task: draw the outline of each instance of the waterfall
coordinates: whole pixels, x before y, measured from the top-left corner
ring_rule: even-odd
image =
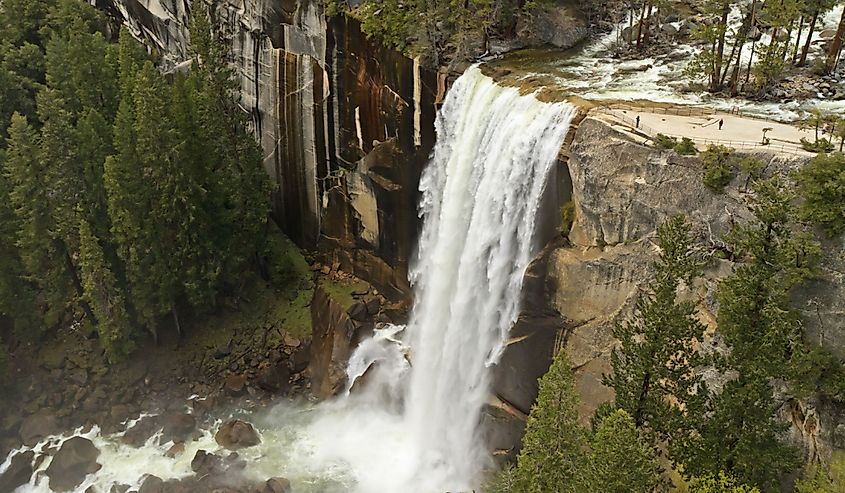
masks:
[[[576,109],[567,103],[544,104],[531,95],[522,96],[517,89],[499,86],[473,66],[454,83],[436,120],[437,141],[432,158],[421,179],[423,229],[419,240],[418,257],[410,272],[416,300],[407,330],[412,354],[412,369],[408,388],[406,426],[419,448],[420,470],[443,478],[450,491],[471,489],[488,455],[477,431],[481,410],[489,395],[491,367],[499,361],[508,332],[518,316],[523,276],[537,250],[534,238],[536,215],[547,181]]]
[[[507,334],[518,316],[523,276],[538,248],[534,237],[537,213],[548,177],[576,110],[567,103],[542,103],[532,95],[520,95],[518,89],[499,86],[473,66],[454,83],[436,120],[437,143],[420,183],[422,228],[418,251],[410,273],[416,299],[407,327],[381,326],[351,354],[347,368],[348,386],[336,399],[315,405],[283,404],[252,416],[261,432],[261,444],[238,451],[248,464],[246,474],[258,480],[280,475],[291,479],[298,493],[429,493],[466,492],[476,489],[490,458],[479,430],[482,409],[489,396],[491,370],[502,354]],[[102,435],[98,428],[73,433],[90,438],[101,452],[102,469],[87,477],[74,493],[84,493],[90,485],[106,491],[121,482],[137,489],[149,473],[166,480],[192,475],[191,459],[198,449],[224,454],[213,439],[214,422],[199,439],[186,444],[186,453],[171,459],[164,455],[171,444],[151,440],[138,449],[121,443],[119,435]],[[49,492],[44,474],[37,474],[19,492]],[[52,436],[35,447],[38,451],[61,442],[65,436]],[[0,464],[0,472],[9,466],[9,459]],[[42,472],[50,460],[38,466]]]
[[[517,318],[524,272],[538,249],[534,238],[536,215],[548,178],[576,109],[567,103],[542,103],[532,95],[521,95],[517,89],[499,86],[473,66],[454,83],[436,120],[437,143],[420,183],[422,228],[417,257],[410,274],[415,296],[410,322],[402,334],[402,343],[387,346],[385,334],[396,335],[398,330],[383,329],[372,339],[362,343],[351,358],[347,376],[354,381],[372,364],[377,371],[368,380],[363,399],[371,406],[387,406],[383,396],[396,393],[396,379],[407,379],[398,425],[405,437],[403,467],[387,467],[391,480],[372,491],[436,492],[473,490],[490,457],[478,432],[482,408],[489,396],[491,367],[499,361],[508,332]],[[404,365],[406,352],[410,355],[410,368]]]

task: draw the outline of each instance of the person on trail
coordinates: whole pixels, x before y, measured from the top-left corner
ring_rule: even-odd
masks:
[[[639,114],[636,118],[635,122],[635,126],[638,130],[640,122],[640,118]]]
[[[723,119],[720,119],[718,123],[718,127],[720,131],[721,130],[724,122],[723,123]]]

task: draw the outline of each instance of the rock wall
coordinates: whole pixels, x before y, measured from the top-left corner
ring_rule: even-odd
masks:
[[[240,78],[242,108],[249,113],[264,152],[264,167],[279,187],[273,197],[273,212],[285,232],[301,247],[311,250],[319,249],[343,268],[371,282],[390,297],[407,296],[407,265],[417,231],[417,183],[434,141],[433,125],[438,84],[438,75],[410,59],[365,39],[355,22],[340,17],[327,22],[320,3],[313,0],[230,0],[214,3],[214,24],[231,42],[233,62]],[[187,24],[191,6],[190,0],[101,0],[110,11],[120,13],[133,32],[161,55],[164,67],[177,68],[189,58]]]
[[[736,224],[750,219],[744,184],[738,179],[727,187],[725,194],[716,194],[703,186],[701,160],[642,145],[598,118],[589,117],[580,124],[570,148],[569,170],[572,179],[576,218],[569,236],[569,245],[550,252],[547,283],[552,286],[552,305],[565,321],[564,345],[577,375],[577,387],[582,399],[581,415],[585,425],[599,404],[613,398],[612,390],[601,385],[602,374],[610,371],[609,355],[616,342],[612,334],[613,324],[630,316],[640,289],[652,276],[651,264],[656,257],[656,232],[658,225],[671,215],[684,213],[693,224],[694,232],[703,244],[718,245],[721,237]],[[823,342],[845,359],[845,312],[841,301],[845,298],[845,251],[841,243],[824,245],[825,256],[819,278],[798,291],[795,302],[803,317],[806,334]],[[803,446],[808,458],[829,456],[831,448],[845,448],[845,418],[842,410],[821,402],[802,402],[783,395],[781,413],[792,424],[791,437]],[[681,295],[698,303],[701,320],[714,330],[717,305],[715,294],[719,280],[730,274],[733,265],[727,260],[714,260],[701,278]],[[785,174],[804,163],[800,161],[762,155],[756,156],[767,161],[766,173]],[[704,344],[718,344],[708,336]]]

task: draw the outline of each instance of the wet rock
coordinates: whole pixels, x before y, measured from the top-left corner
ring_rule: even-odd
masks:
[[[25,419],[21,425],[19,432],[22,442],[26,445],[31,447],[47,436],[57,433],[59,429],[56,417],[45,410],[32,415]]]
[[[204,450],[198,450],[191,462],[191,469],[199,476],[203,476],[211,474],[218,474],[224,471],[224,462],[222,458],[214,454],[209,453]]]
[[[234,450],[259,444],[261,440],[253,426],[249,423],[235,419],[224,423],[215,435],[215,441],[223,447],[230,450]]]
[[[81,437],[74,437],[65,441],[50,463],[46,470],[46,474],[49,478],[49,485],[52,490],[59,492],[71,490],[81,484],[86,475],[97,471],[102,467],[97,461],[100,452],[89,439]]]
[[[244,389],[247,379],[246,375],[240,374],[230,375],[225,379],[224,384],[224,389],[228,394],[233,395],[239,395],[243,393],[245,389]]]
[[[362,322],[367,320],[368,315],[365,303],[355,303],[347,312],[351,319]]]
[[[169,441],[180,442],[184,442],[193,434],[196,429],[197,423],[193,415],[185,413],[168,413],[162,417],[162,435],[161,440],[163,444]]]
[[[150,475],[146,477],[139,490],[138,493],[164,493],[164,481],[160,478],[154,475]]]
[[[30,451],[19,453],[12,457],[10,464],[6,471],[0,475],[0,492],[9,492],[13,491],[19,486],[28,483],[33,472],[33,466],[34,452]]]
[[[291,358],[292,370],[295,373],[299,373],[305,370],[308,366],[310,362],[310,354],[308,350],[301,350],[294,353]]]
[[[209,453],[204,450],[198,450],[191,462],[191,469],[201,481],[210,481],[213,485],[222,481],[231,483],[233,478],[239,477],[247,464],[245,460],[241,459],[237,453],[233,452],[224,458],[214,454]],[[183,482],[182,487],[189,487],[184,491],[195,491],[199,488],[195,485],[192,487]]]
[[[174,458],[179,455],[183,454],[185,450],[185,446],[183,442],[177,442],[172,445],[165,453],[165,457],[166,456],[170,458]]]
[[[128,430],[124,434],[121,438],[122,442],[133,447],[140,447],[151,437],[158,431],[159,427],[157,417],[148,416],[143,418]]]
[[[225,346],[220,347],[215,350],[214,357],[216,359],[223,359],[231,355],[232,351],[232,341],[228,341],[230,342]]]
[[[267,480],[260,491],[262,493],[291,493],[291,488],[290,481],[284,478],[277,477]]]

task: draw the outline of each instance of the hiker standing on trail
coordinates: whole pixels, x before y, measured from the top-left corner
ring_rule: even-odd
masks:
[[[720,119],[718,123],[718,129],[721,130],[724,122],[723,123],[723,119]]]
[[[640,118],[639,114],[636,118],[635,122],[635,126],[638,130],[640,122]]]

